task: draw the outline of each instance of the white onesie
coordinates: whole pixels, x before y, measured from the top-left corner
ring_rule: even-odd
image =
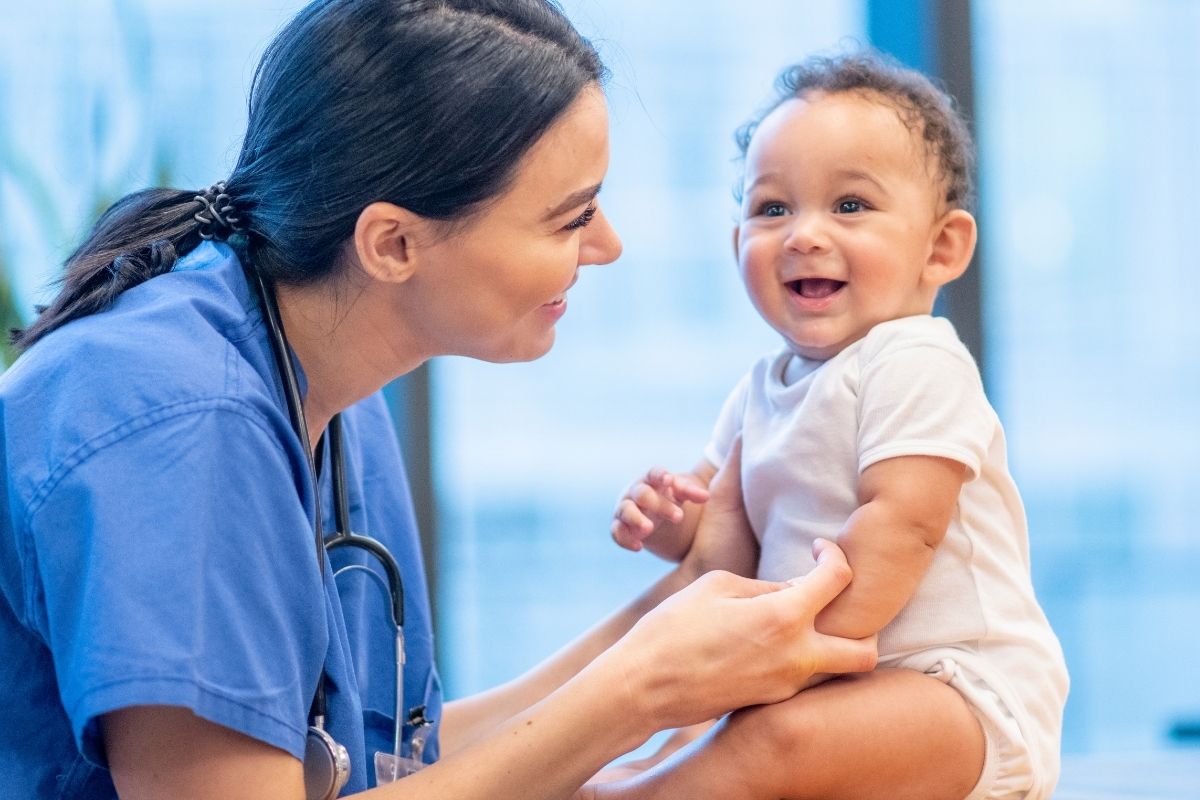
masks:
[[[947,533],[911,600],[879,635],[880,666],[905,666],[936,674],[961,690],[985,718],[991,713],[963,687],[966,682],[996,696],[1007,719],[992,723],[1016,725],[1028,751],[1031,778],[1019,794],[1031,798],[1049,797],[1057,780],[1062,717],[1068,682],[1062,651],[1035,597],[1031,581],[1026,523],[1020,496],[1007,469],[1005,441],[999,419],[986,399],[977,366],[947,320],[924,315],[879,323],[868,335],[827,361],[809,361],[786,350],[757,362],[727,398],[705,456],[719,466],[739,431],[743,437],[742,480],[748,516],[761,546],[759,577],[780,581],[807,573],[815,566],[810,547],[816,536],[834,540],[857,505],[857,478],[872,463],[898,456],[926,455],[952,459],[966,465],[968,474]],[[1014,754],[988,753],[990,763]],[[945,670],[960,672],[957,682]]]

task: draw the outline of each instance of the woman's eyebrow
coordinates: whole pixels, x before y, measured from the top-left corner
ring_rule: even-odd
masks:
[[[580,205],[591,201],[597,196],[601,188],[601,183],[596,185],[574,192],[566,197],[562,202],[547,212],[544,218],[547,221],[559,216]]]

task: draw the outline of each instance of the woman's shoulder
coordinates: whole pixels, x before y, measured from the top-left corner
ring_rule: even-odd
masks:
[[[33,345],[0,379],[0,426],[10,451],[36,450],[43,463],[54,463],[84,443],[145,419],[217,404],[255,409],[274,405],[274,385],[264,377],[269,351],[261,332],[261,318],[246,303],[244,278],[233,254],[210,246],[181,264],[183,268],[155,278],[124,293],[109,310],[70,322]]]
[[[262,329],[261,317],[248,300],[246,282],[232,252],[207,245],[182,260],[175,270],[128,289],[106,310],[71,321],[35,344],[0,378],[0,395],[5,399],[51,393],[77,405],[92,401],[105,406],[119,405],[125,400],[145,400],[175,392],[203,392],[224,389],[230,381],[230,347],[237,349]]]

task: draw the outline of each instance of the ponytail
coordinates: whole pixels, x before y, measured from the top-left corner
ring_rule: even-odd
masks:
[[[27,349],[47,334],[73,320],[104,310],[124,291],[172,269],[176,261],[196,247],[204,237],[205,223],[211,228],[211,220],[197,216],[202,204],[211,210],[214,188],[205,193],[159,188],[143,190],[126,196],[109,208],[96,223],[85,240],[67,260],[58,294],[27,329],[13,332],[13,344],[20,352]]]

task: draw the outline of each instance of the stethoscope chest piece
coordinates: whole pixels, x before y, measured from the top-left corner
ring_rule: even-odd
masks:
[[[350,761],[346,748],[337,742],[322,727],[310,726],[308,730],[303,767],[306,800],[334,800],[350,778]]]

